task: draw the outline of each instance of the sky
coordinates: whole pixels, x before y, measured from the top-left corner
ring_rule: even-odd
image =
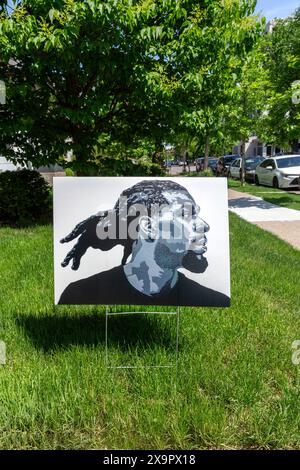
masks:
[[[275,18],[275,17],[280,18],[284,18],[292,14],[300,5],[300,0],[257,0],[257,5],[256,12],[262,12],[263,16],[264,16],[269,20]]]

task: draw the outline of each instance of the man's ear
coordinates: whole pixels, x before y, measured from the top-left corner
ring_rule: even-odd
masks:
[[[147,216],[141,216],[139,220],[139,230],[140,236],[146,240],[152,240],[152,241],[156,238],[157,232],[157,226],[153,219]]]

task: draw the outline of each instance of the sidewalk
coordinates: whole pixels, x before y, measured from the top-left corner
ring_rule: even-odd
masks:
[[[270,232],[290,244],[295,248],[300,250],[300,211],[277,206],[265,201],[258,197],[245,193],[229,189],[229,210],[248,222],[253,223],[263,229]]]

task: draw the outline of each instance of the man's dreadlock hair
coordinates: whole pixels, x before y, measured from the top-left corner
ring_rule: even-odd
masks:
[[[125,190],[121,194],[113,209],[102,212],[94,215],[76,225],[70,234],[61,240],[61,243],[66,243],[71,241],[80,236],[77,242],[67,255],[62,263],[62,267],[66,267],[72,259],[72,269],[76,270],[79,268],[81,259],[89,247],[102,250],[107,251],[118,245],[124,246],[124,251],[122,261],[123,266],[131,254],[134,241],[129,238],[122,239],[117,236],[115,240],[108,239],[102,240],[98,238],[96,231],[97,227],[102,222],[109,217],[109,213],[115,213],[117,218],[122,217],[126,214],[128,225],[131,218],[128,214],[130,207],[141,204],[147,209],[149,217],[153,206],[161,206],[169,203],[163,193],[167,191],[178,191],[187,195],[192,199],[186,188],[173,181],[167,180],[144,180]],[[123,204],[126,199],[126,208]]]

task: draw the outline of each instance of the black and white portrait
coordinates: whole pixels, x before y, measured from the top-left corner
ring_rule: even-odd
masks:
[[[138,178],[128,177],[70,178],[54,179],[54,216],[55,304],[114,304],[227,307],[230,303],[229,243],[227,193],[226,180],[214,178]]]

